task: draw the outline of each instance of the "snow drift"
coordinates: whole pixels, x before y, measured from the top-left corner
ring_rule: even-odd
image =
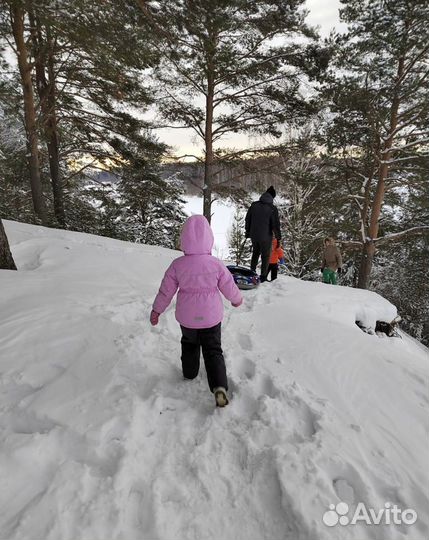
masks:
[[[235,311],[227,305],[222,338],[233,399],[225,410],[216,409],[203,370],[195,381],[181,380],[179,332],[172,306],[153,329],[147,320],[162,274],[178,253],[153,246],[140,246],[94,236],[7,222],[6,228],[19,272],[0,271],[0,539],[130,540],[221,539],[248,540],[367,540],[426,539],[429,533],[428,432],[428,350],[407,336],[381,339],[361,332],[354,321],[393,320],[397,309],[375,293],[280,277],[277,282],[244,292],[244,305]],[[415,511],[416,523],[351,524],[349,519],[359,502],[376,511],[394,506]],[[348,504],[348,518],[335,525],[331,505]]]

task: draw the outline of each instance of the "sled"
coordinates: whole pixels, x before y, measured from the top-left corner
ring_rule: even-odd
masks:
[[[232,275],[235,282],[239,289],[246,290],[253,289],[257,287],[260,283],[260,279],[257,273],[249,268],[243,266],[233,265],[226,266]]]

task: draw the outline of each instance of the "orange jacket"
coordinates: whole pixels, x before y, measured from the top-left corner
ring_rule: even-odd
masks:
[[[281,247],[277,248],[277,239],[273,239],[272,244],[272,249],[269,263],[272,264],[277,264],[280,259],[284,258],[284,252],[282,248]]]

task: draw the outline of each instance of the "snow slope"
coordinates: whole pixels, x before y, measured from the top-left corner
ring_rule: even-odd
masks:
[[[369,292],[280,277],[276,283],[261,285],[258,291],[245,291],[244,305],[237,310],[227,306],[223,329],[223,343],[230,380],[231,406],[216,410],[203,370],[195,381],[181,380],[179,330],[172,307],[153,329],[148,322],[149,310],[165,268],[179,253],[156,247],[135,245],[100,237],[7,222],[6,228],[20,272],[0,271],[0,538],[40,540],[192,540],[216,539],[235,540],[370,540],[424,540],[429,536],[428,427],[428,350],[404,334],[402,339],[383,339],[363,333],[354,323],[357,317],[372,323],[377,318],[393,319],[397,309],[377,295]],[[325,525],[322,518],[330,505],[346,501],[352,510],[360,501],[370,508],[383,509],[386,502],[417,511],[418,519],[414,525]]]

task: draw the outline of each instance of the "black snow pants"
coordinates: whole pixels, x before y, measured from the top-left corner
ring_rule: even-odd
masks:
[[[268,269],[268,271],[267,278],[270,274],[271,271],[271,281],[277,279],[278,271],[278,264],[276,263],[270,263]]]
[[[200,364],[200,349],[202,349],[209,387],[212,392],[215,387],[222,387],[228,390],[228,384],[225,363],[221,346],[221,322],[214,327],[201,329],[192,329],[181,326],[182,334],[181,342],[182,352],[181,358],[183,374],[186,379],[193,379],[198,375]]]
[[[269,261],[271,253],[272,245],[272,239],[265,240],[261,241],[252,239],[252,246],[251,269],[255,272],[260,255],[261,257],[261,281],[265,281],[267,277],[268,271]]]

